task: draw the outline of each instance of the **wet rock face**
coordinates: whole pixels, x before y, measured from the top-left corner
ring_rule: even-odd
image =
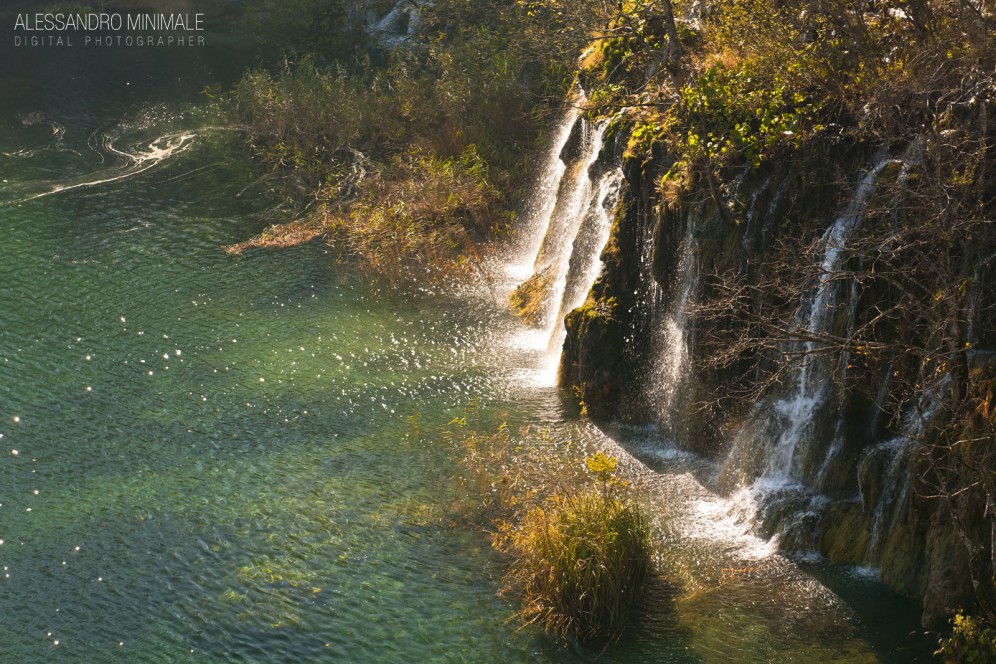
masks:
[[[938,478],[923,483],[925,452],[937,443],[929,430],[906,436],[902,414],[886,410],[895,375],[916,369],[910,366],[868,364],[859,353],[821,356],[809,364],[807,377],[788,376],[754,403],[732,399],[713,401],[711,409],[680,413],[681,406],[708,400],[718,387],[749,379],[750,362],[763,362],[760,350],[744,364],[707,368],[702,363],[711,333],[735,323],[721,316],[703,320],[691,306],[679,322],[674,305],[687,281],[686,261],[692,253],[697,273],[691,300],[703,301],[718,294],[713,275],[736,273],[756,284],[771,274],[779,245],[789,236],[822,240],[813,256],[802,250],[790,260],[842,272],[859,267],[836,257],[849,233],[861,228],[864,205],[874,200],[874,176],[895,181],[900,170],[894,159],[851,148],[815,156],[807,173],[784,164],[753,174],[733,174],[709,188],[701,181],[677,200],[662,201],[657,185],[671,163],[665,155],[622,161],[626,180],[599,275],[584,305],[568,314],[558,382],[595,418],[659,423],[681,447],[721,462],[720,490],[732,492],[779,472],[803,489],[798,493],[759,493],[758,534],[776,538],[785,551],[817,551],[838,563],[879,567],[883,581],[896,591],[923,600],[923,625],[936,627],[953,609],[972,606],[979,586],[972,581],[993,578],[992,546],[996,508],[987,512],[979,489],[952,498],[936,498]],[[889,305],[889,292],[857,289],[844,282],[813,286],[808,295],[756,292],[750,305],[758,312],[795,310],[798,328],[817,327],[839,339]],[[655,330],[665,313],[682,326],[681,343],[688,345],[677,404],[663,424],[648,385],[665,339]],[[954,467],[959,463],[980,473],[980,453],[946,461],[942,483],[966,487],[975,481]],[[793,448],[787,459],[776,459],[787,428],[795,426]],[[991,421],[971,435],[993,441]],[[996,283],[995,268],[979,275],[980,282]],[[985,461],[996,478],[996,453]],[[980,302],[996,297],[983,288]],[[765,418],[758,413],[780,411],[781,416]],[[808,417],[803,427],[791,418]],[[990,331],[992,320],[978,322]],[[985,316],[996,317],[996,305]]]
[[[836,501],[827,510],[818,527],[819,531],[818,549],[825,552],[828,558],[843,564],[859,565],[863,563],[869,540],[867,519],[860,501]]]
[[[965,605],[965,600],[974,595],[971,576],[965,573],[971,566],[966,547],[945,509],[935,509],[931,516],[926,535],[926,571],[923,589],[923,625],[941,625],[953,612]]]
[[[585,126],[583,122],[578,122],[573,127],[569,136],[560,153],[560,159],[566,164],[571,164],[577,162],[582,156],[585,144]]]
[[[629,180],[617,210],[609,240],[601,256],[603,268],[584,305],[568,314],[565,320],[567,332],[561,357],[558,379],[560,386],[574,394],[582,402],[588,414],[597,418],[618,418],[627,414],[625,402],[636,390],[633,356],[631,349],[638,323],[634,315],[636,302],[634,295],[638,280],[638,261],[633,258],[640,212],[632,200],[633,182]]]
[[[858,468],[858,484],[863,510],[870,512],[879,502],[883,492],[883,480],[887,470],[889,462],[884,450],[873,449],[867,451],[860,462]]]
[[[584,306],[569,313],[565,321],[568,332],[562,355],[559,377],[560,386],[574,391],[584,411],[592,417],[601,418],[612,418],[618,403],[618,398],[625,388],[624,380],[617,368],[617,358],[606,349],[618,349],[624,346],[626,329],[621,320],[614,318],[613,306],[608,302],[589,299]]]

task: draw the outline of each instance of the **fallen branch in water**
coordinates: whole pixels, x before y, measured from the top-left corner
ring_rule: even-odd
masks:
[[[240,254],[251,248],[286,248],[303,244],[323,235],[326,231],[319,226],[302,221],[295,221],[284,224],[276,224],[269,227],[259,234],[243,242],[224,246],[225,253],[234,254]]]

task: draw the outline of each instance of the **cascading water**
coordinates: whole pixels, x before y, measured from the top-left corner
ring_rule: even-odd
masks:
[[[557,194],[567,167],[562,157],[564,149],[580,116],[585,97],[583,90],[578,89],[572,96],[563,117],[553,133],[553,141],[541,168],[525,211],[525,218],[520,225],[520,239],[512,248],[512,256],[505,263],[508,276],[516,282],[526,279],[532,274],[557,202]]]
[[[895,521],[908,493],[909,485],[907,467],[911,445],[916,441],[912,438],[904,434],[877,445],[869,451],[866,461],[877,458],[884,460],[886,466],[883,477],[885,484],[881,493],[875,497],[874,504],[864,504],[866,511],[873,510],[870,528],[870,538],[865,557],[866,561],[874,566],[880,559],[884,530]]]
[[[842,414],[830,408],[836,403],[829,391],[836,365],[829,354],[820,353],[819,338],[832,335],[837,326],[852,326],[859,291],[845,286],[840,274],[850,238],[861,223],[876,188],[876,180],[890,164],[903,162],[882,155],[860,178],[850,199],[822,236],[818,258],[818,277],[808,296],[803,298],[796,316],[796,331],[803,340],[787,347],[786,352],[800,354],[802,359],[786,394],[769,396],[756,403],[752,419],[737,435],[722,470],[723,484],[733,492],[731,513],[738,521],[755,524],[759,533],[784,547],[798,552],[816,549],[818,524],[831,501],[821,493],[831,482],[835,458],[845,444]],[[775,192],[775,199],[782,197],[783,185]]]
[[[622,170],[615,168],[602,174],[593,188],[572,245],[556,320],[556,327],[561,333],[551,338],[551,345],[557,350],[563,342],[563,331],[562,320],[570,311],[582,305],[600,269],[600,255],[609,237],[612,219],[611,214],[618,200],[623,177]]]
[[[695,223],[690,222],[680,247],[676,281],[674,289],[665,289],[651,275],[653,243],[645,242],[641,267],[646,274],[644,278],[649,287],[648,297],[652,324],[651,335],[653,351],[649,374],[646,379],[646,398],[650,412],[667,434],[675,435],[675,397],[687,373],[688,346],[687,331],[690,300],[699,282],[699,270],[696,258],[696,246],[693,232]]]
[[[567,285],[567,279],[574,242],[581,228],[585,214],[591,206],[595,191],[590,171],[597,159],[608,123],[604,121],[593,127],[584,119],[580,121],[581,133],[580,158],[570,165],[567,179],[562,182],[557,194],[549,225],[546,231],[536,259],[534,275],[544,275],[550,285],[545,300],[546,312],[541,321],[543,328],[552,333],[560,322],[557,318]]]
[[[576,107],[569,111],[557,133],[557,141],[544,169],[531,208],[535,212],[534,231],[526,234],[534,239],[520,251],[526,256],[532,256],[532,275],[520,284],[513,295],[513,299],[520,293],[534,313],[524,318],[536,329],[528,335],[528,344],[545,355],[539,378],[545,385],[555,382],[559,352],[565,336],[563,318],[568,312],[582,304],[599,271],[599,256],[608,238],[611,225],[611,212],[617,202],[623,175],[618,168],[599,171],[595,168],[609,121],[603,119],[592,127]],[[563,156],[575,142],[575,157],[566,164]],[[511,271],[522,274],[521,266]],[[542,227],[542,236],[536,231]]]
[[[830,382],[825,374],[829,367],[814,355],[817,345],[814,339],[828,333],[841,295],[836,279],[849,237],[861,221],[875,188],[875,181],[884,168],[896,160],[881,157],[861,179],[849,203],[825,233],[822,240],[823,253],[815,295],[800,308],[799,322],[806,339],[803,343],[803,358],[797,374],[793,394],[773,403],[773,411],[781,420],[780,432],[764,475],[766,480],[793,485],[804,479],[798,460],[799,445],[805,443],[807,434],[812,427],[814,414],[826,399],[826,387]]]
[[[912,449],[923,437],[941,404],[943,392],[951,386],[949,375],[921,395],[912,409],[905,415],[899,435],[871,448],[862,459],[859,476],[868,478],[872,475],[879,475],[873,481],[878,491],[869,486],[862,487],[862,501],[866,511],[871,513],[868,544],[865,559],[868,564],[877,565],[880,561],[884,539],[906,509],[910,486],[909,462]],[[876,473],[873,469],[876,465],[881,469]]]
[[[422,22],[421,12],[427,4],[423,1],[399,0],[391,10],[378,20],[368,9],[366,32],[385,48],[395,48],[403,45],[415,37]]]

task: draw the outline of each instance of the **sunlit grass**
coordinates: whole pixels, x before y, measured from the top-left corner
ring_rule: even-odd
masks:
[[[546,432],[522,431],[523,439],[517,439],[504,423],[492,434],[471,430],[464,419],[454,420],[443,438],[453,443],[458,453],[464,506],[469,516],[491,533],[493,546],[507,556],[510,564],[501,584],[501,593],[519,600],[517,615],[525,624],[535,624],[557,638],[571,638],[586,642],[617,639],[621,635],[653,565],[650,527],[641,515],[629,484],[616,476],[617,460],[601,451],[589,455],[569,442],[558,443]]]
[[[595,491],[572,495],[554,495],[544,506],[531,509],[509,535],[507,552],[515,559],[504,581],[504,591],[521,597],[520,617],[528,623],[536,623],[557,637],[572,637],[584,640],[604,638],[615,639],[621,634],[650,569],[650,550],[649,529],[633,502]]]

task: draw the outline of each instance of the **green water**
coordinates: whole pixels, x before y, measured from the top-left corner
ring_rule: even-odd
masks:
[[[426,427],[441,423],[487,382],[474,357],[483,322],[462,312],[442,315],[439,302],[405,301],[374,293],[336,269],[327,250],[316,246],[237,259],[219,248],[259,229],[259,211],[235,198],[249,178],[236,159],[208,135],[172,162],[109,187],[78,188],[2,210],[6,240],[0,252],[3,324],[0,340],[0,488],[0,556],[5,574],[0,599],[8,637],[0,649],[7,658],[37,661],[57,644],[59,655],[87,662],[112,657],[145,661],[219,658],[297,661],[334,656],[343,661],[383,661],[402,655],[424,661],[483,651],[496,659],[528,651],[528,645],[501,622],[508,609],[493,597],[493,559],[477,535],[427,526],[426,505],[433,501],[433,455],[405,418],[421,413]],[[30,179],[38,157],[14,163],[21,178]],[[184,173],[216,161],[210,176]]]
[[[203,86],[231,84],[253,51],[238,40],[218,33],[209,48],[185,52],[71,54],[55,51],[5,51],[0,116],[0,610],[4,625],[0,661],[145,662],[548,662],[909,661],[923,654],[902,639],[915,620],[913,608],[847,571],[806,567],[750,549],[760,543],[714,529],[709,510],[723,505],[696,480],[712,471],[699,461],[655,454],[663,444],[641,431],[603,431],[574,417],[555,390],[533,380],[540,354],[514,341],[520,330],[488,292],[396,294],[371,287],[321,245],[232,257],[221,249],[284,217],[251,167],[237,136],[204,111]],[[603,654],[557,645],[509,620],[514,608],[494,595],[502,565],[480,534],[438,518],[448,472],[436,431],[476,399],[486,423],[502,416],[552,427],[558,438],[574,437],[625,455],[629,449],[654,469],[626,459],[647,484],[652,507],[668,505],[675,522],[660,532],[690,581],[687,588],[657,587],[622,644]],[[148,155],[184,135],[168,157],[132,163],[126,155]],[[745,569],[727,583],[724,569]]]

